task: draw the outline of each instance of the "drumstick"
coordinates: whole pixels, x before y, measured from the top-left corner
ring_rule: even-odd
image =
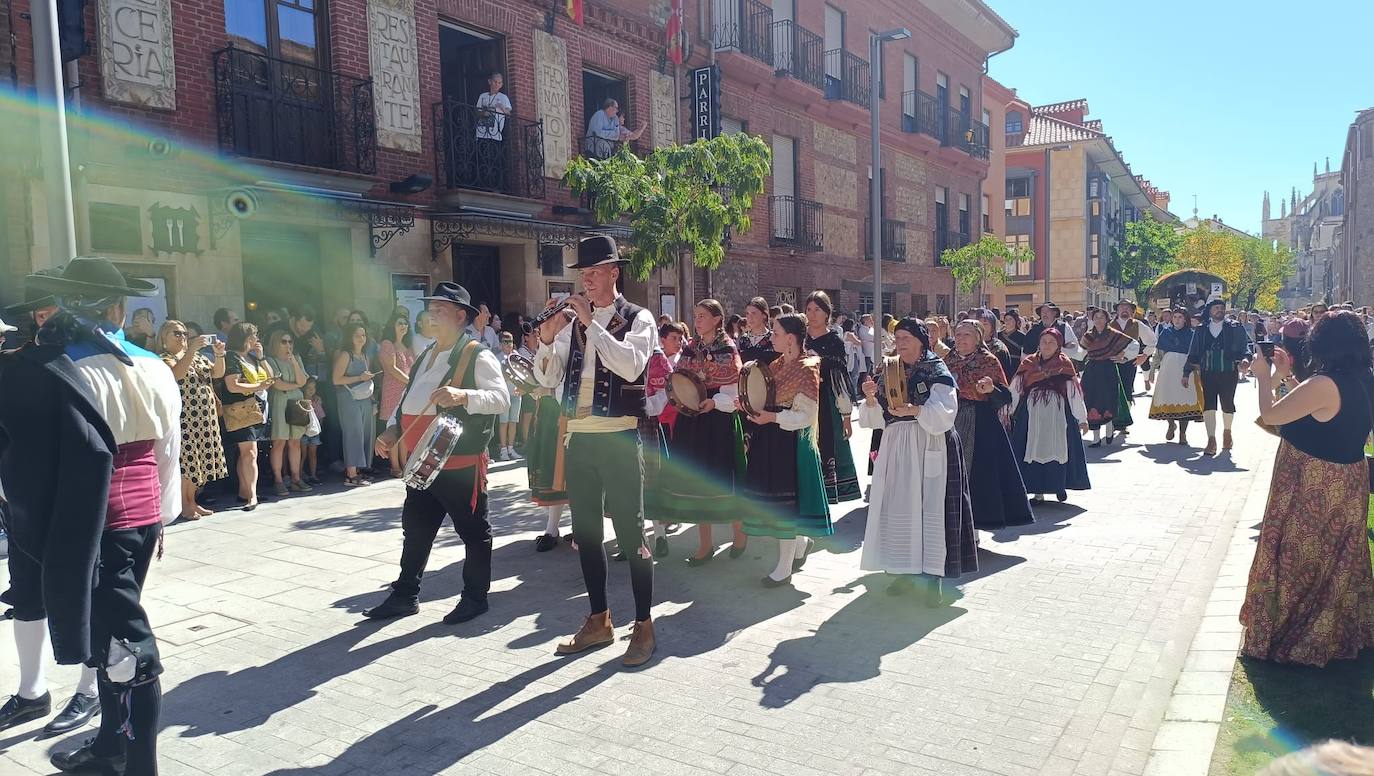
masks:
[[[422,421],[428,412],[436,406],[435,402],[431,400],[427,406],[422,411],[411,423],[407,425],[395,441],[386,448],[389,452],[397,447],[402,440]]]

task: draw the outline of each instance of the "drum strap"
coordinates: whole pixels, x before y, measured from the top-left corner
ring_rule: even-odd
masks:
[[[458,359],[457,367],[445,387],[461,388],[454,382],[460,382],[466,373],[468,367],[480,346],[479,342],[475,339],[469,341],[462,351]],[[435,407],[435,403],[431,401],[426,406],[415,418],[411,423],[403,429],[396,442],[391,445],[389,449],[394,450],[401,440],[409,436],[414,427],[420,423]]]

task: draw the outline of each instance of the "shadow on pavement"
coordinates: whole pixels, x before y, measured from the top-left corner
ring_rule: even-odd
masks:
[[[542,532],[546,525],[545,508],[534,505],[529,499],[529,492],[524,486],[503,486],[491,486],[488,492],[488,511],[492,524],[493,536],[505,536],[533,532]],[[307,531],[319,529],[342,528],[361,533],[379,533],[400,528],[402,496],[398,494],[395,506],[390,508],[375,508],[318,518],[298,521],[293,524],[293,529]],[[453,546],[461,544],[450,522],[445,520],[446,529],[441,527],[435,546]],[[398,535],[397,551],[400,548]]]
[[[1240,472],[1248,470],[1236,465],[1229,451],[1221,451],[1214,457],[1202,456],[1202,447],[1187,447],[1167,443],[1144,445],[1139,452],[1157,463],[1177,464],[1190,473],[1197,474]]]
[[[990,533],[998,542],[1007,543],[1021,536],[1050,533],[1066,528],[1065,521],[1086,513],[1086,508],[1074,504],[1051,499],[1040,503],[1032,502],[1035,519],[1034,523],[1027,525],[1002,528]],[[1069,491],[1070,498],[1084,491]]]

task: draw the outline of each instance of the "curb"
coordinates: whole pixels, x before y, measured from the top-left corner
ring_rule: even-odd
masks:
[[[1267,502],[1268,489],[1266,476],[1264,489],[1253,488],[1247,496],[1198,630],[1192,640],[1162,723],[1153,742],[1144,776],[1207,776],[1225,711],[1227,697],[1243,633],[1239,617],[1259,530],[1255,528],[1262,519]],[[1271,472],[1277,446],[1270,446],[1256,464],[1256,473]]]

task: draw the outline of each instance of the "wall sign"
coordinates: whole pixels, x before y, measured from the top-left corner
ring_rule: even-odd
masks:
[[[719,71],[715,66],[708,66],[691,70],[691,80],[693,92],[693,139],[711,139],[720,134],[721,119]]]
[[[172,110],[176,108],[176,87],[171,0],[100,0],[98,7],[98,20],[100,47],[100,66],[104,96],[111,101],[147,107]]]
[[[370,61],[373,80],[378,144],[384,147],[411,152],[421,151],[421,121],[419,99],[419,85],[414,0],[368,0]]]
[[[149,209],[152,225],[152,249],[155,254],[172,253],[185,253],[200,254],[198,227],[199,213],[193,208],[176,208],[163,206],[159,203],[154,203]]]

